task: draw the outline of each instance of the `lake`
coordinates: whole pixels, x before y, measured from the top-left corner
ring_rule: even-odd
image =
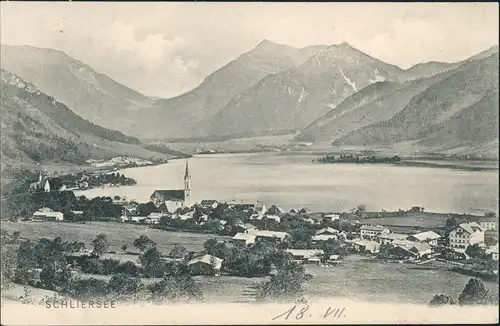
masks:
[[[482,214],[486,211],[498,211],[498,171],[471,171],[443,168],[386,165],[326,164],[310,163],[319,156],[306,154],[280,153],[257,153],[255,154],[231,154],[197,155],[189,160],[189,168],[192,179],[192,199],[198,201],[205,199],[213,199],[230,202],[253,202],[258,201],[267,205],[275,204],[286,209],[308,207],[315,211],[345,212],[361,204],[365,205],[369,211],[407,209],[413,206],[421,206],[431,212],[438,212]],[[182,189],[185,164],[186,160],[172,160],[168,163],[161,165],[126,169],[118,171],[138,181],[136,186],[124,187],[101,188],[76,192],[87,197],[118,195],[146,203],[155,189]]]

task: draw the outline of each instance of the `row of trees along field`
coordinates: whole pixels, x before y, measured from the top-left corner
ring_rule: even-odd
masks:
[[[156,247],[156,243],[147,237],[143,236],[135,240],[133,245],[142,251],[138,257],[139,265],[129,262],[120,263],[117,259],[99,259],[108,249],[107,237],[101,233],[92,242],[93,251],[90,255],[76,255],[85,248],[85,244],[78,242],[65,242],[59,237],[52,240],[43,238],[36,242],[22,240],[18,233],[10,235],[2,231],[2,290],[7,289],[15,283],[55,291],[61,295],[81,299],[113,298],[158,301],[177,301],[200,300],[203,296],[198,285],[191,276],[187,263],[195,254],[191,252],[184,255],[184,260],[169,262],[164,260]],[[283,251],[268,244],[251,250],[240,248],[224,253],[228,249],[207,240],[204,253],[224,255],[232,258],[222,269],[235,276],[262,276],[271,274],[271,263],[275,269],[270,279],[261,283],[256,294],[257,300],[292,300],[303,294],[302,284],[311,279],[302,266],[292,263]],[[112,277],[107,281],[92,277],[78,277],[79,273],[92,274],[104,274]],[[160,278],[162,279],[147,286],[143,283],[142,278]],[[175,246],[170,255],[175,255],[186,251]]]

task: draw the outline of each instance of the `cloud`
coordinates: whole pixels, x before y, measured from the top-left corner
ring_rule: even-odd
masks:
[[[405,68],[420,62],[431,61],[455,61],[464,59],[498,42],[498,4],[492,3],[299,3],[141,3],[137,2],[121,3],[65,3],[1,2],[2,23],[0,33],[1,42],[8,44],[22,44],[59,49],[124,84],[148,95],[169,97],[184,92],[198,85],[206,76],[253,47],[263,39],[298,47],[314,44],[336,44],[344,41],[377,58]]]

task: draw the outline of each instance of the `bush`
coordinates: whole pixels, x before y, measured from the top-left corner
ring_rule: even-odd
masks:
[[[73,282],[68,292],[72,296],[81,300],[86,299],[91,299],[106,298],[108,291],[108,285],[105,281],[93,278],[88,279],[80,279]]]
[[[140,275],[141,273],[141,268],[137,266],[137,265],[130,261],[129,261],[119,265],[117,272],[123,274],[124,274],[135,277]]]
[[[103,259],[105,260],[101,260],[102,268],[101,272],[106,275],[109,275],[118,273],[119,268],[120,264],[119,260],[113,259]]]
[[[443,294],[439,294],[441,295],[435,295],[428,305],[433,306],[453,305],[456,304],[455,300],[450,296]]]
[[[89,274],[102,274],[103,270],[103,264],[99,259],[95,258],[89,258],[87,259],[86,259],[82,262],[81,267],[82,272]]]

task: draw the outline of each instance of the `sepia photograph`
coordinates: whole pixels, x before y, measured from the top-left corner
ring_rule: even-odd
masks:
[[[498,3],[196,2],[0,2],[1,239],[1,325],[90,325],[357,324],[424,324],[499,323],[499,283],[499,7]]]

